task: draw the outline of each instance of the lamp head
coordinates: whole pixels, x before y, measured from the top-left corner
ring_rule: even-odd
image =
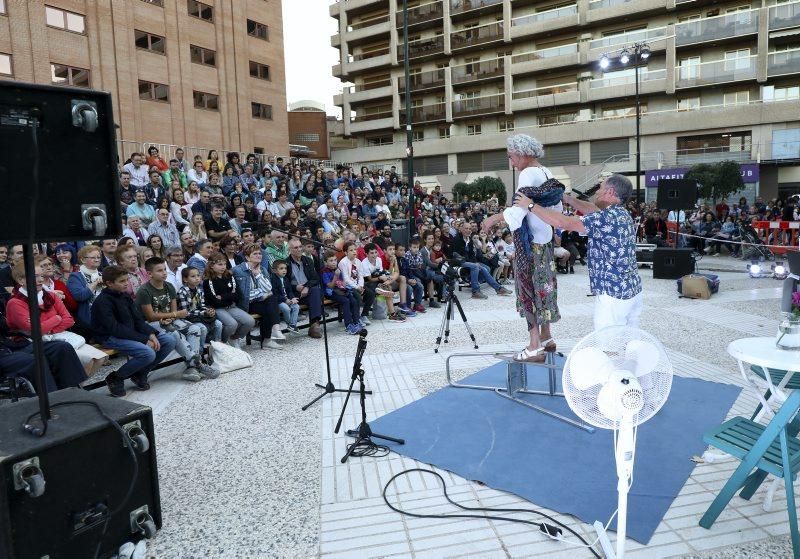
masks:
[[[607,55],[603,55],[599,61],[599,65],[601,69],[606,70],[610,65],[610,60]]]

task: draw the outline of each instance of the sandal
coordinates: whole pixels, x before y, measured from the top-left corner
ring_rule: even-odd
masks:
[[[515,361],[520,362],[543,363],[545,360],[544,350],[542,348],[538,348],[535,350],[530,350],[526,347],[519,353],[515,354],[514,359]]]
[[[545,352],[556,352],[557,346],[555,341],[552,337],[545,340],[541,340],[542,347]]]

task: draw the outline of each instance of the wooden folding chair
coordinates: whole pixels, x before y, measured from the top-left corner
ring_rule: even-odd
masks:
[[[734,417],[703,435],[705,442],[740,460],[741,464],[726,483],[699,522],[700,526],[709,529],[736,493],[741,489],[740,497],[749,500],[769,473],[784,480],[794,559],[800,559],[800,533],[798,529],[793,485],[793,481],[800,467],[800,442],[795,437],[798,431],[795,416],[800,408],[800,389],[792,393],[767,426],[742,417]]]

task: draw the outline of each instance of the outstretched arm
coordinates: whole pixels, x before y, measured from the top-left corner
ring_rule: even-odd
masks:
[[[554,227],[564,230],[575,231],[581,233],[586,233],[586,229],[581,219],[577,217],[566,216],[559,212],[550,210],[538,205],[533,205],[531,211],[544,222]],[[519,195],[515,202],[515,206],[527,209],[532,202],[530,199],[523,195]]]

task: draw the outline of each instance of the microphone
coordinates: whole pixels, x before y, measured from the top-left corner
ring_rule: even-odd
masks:
[[[356,352],[358,354],[363,352],[366,346],[367,342],[367,336],[368,332],[365,328],[361,328],[363,329],[359,333],[359,340]]]
[[[586,201],[598,191],[600,187],[599,183],[584,192],[574,188],[572,190],[573,193],[577,194],[578,199]]]

